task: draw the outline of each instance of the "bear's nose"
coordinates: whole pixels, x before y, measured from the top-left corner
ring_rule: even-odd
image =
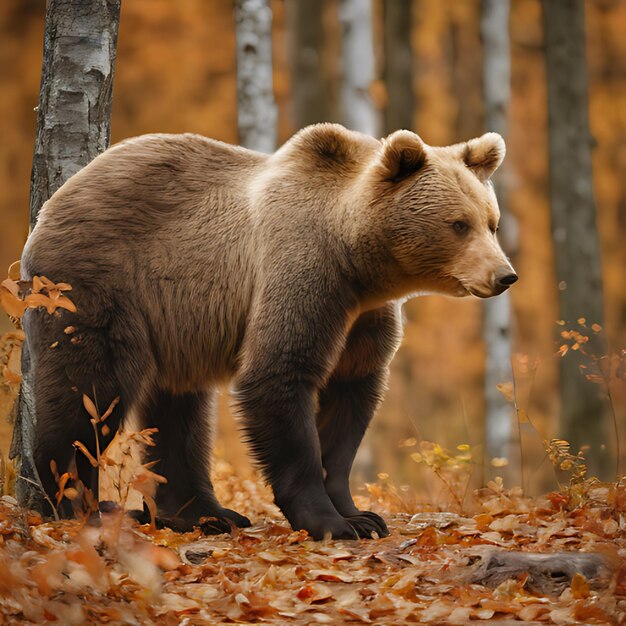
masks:
[[[497,286],[505,289],[509,287],[513,284],[518,280],[518,276],[515,273],[507,272],[496,277],[496,284]]]

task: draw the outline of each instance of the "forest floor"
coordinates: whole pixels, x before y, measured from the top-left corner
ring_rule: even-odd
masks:
[[[481,622],[505,624],[626,624],[626,484],[589,484],[583,493],[568,490],[538,499],[524,498],[520,490],[506,491],[498,480],[474,495],[472,512],[406,511],[400,494],[389,483],[368,485],[357,498],[359,506],[372,508],[387,517],[391,533],[386,539],[312,542],[304,532],[293,532],[274,506],[268,489],[254,478],[238,479],[230,466],[220,460],[214,469],[216,489],[221,502],[249,516],[255,525],[228,535],[204,536],[198,531],[181,535],[167,529],[155,530],[116,514],[104,515],[99,527],[74,521],[43,521],[39,515],[19,508],[10,496],[0,497],[0,624],[176,624],[211,625],[233,623],[308,624],[463,624]],[[547,566],[499,571],[494,555],[552,553]],[[585,576],[569,566],[584,553],[598,559]]]

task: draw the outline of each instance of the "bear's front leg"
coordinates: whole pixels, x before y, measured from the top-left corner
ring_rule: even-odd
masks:
[[[359,525],[382,536],[389,535],[384,519],[372,512],[358,510],[351,496],[349,486],[349,476],[356,453],[367,428],[382,399],[388,375],[388,366],[400,343],[402,335],[400,307],[394,302],[385,307],[362,314],[352,327],[343,352],[333,373],[320,395],[317,422],[321,446],[323,466],[326,472],[325,484],[326,490],[337,510],[354,525]]]
[[[353,539],[358,537],[358,532],[338,513],[325,490],[319,443],[315,426],[314,393],[311,388],[294,380],[261,378],[253,382],[250,378],[242,380],[237,392],[240,408],[243,414],[247,440],[254,455],[261,465],[274,493],[275,501],[295,530],[304,529],[315,539],[321,539],[329,535],[336,539]]]
[[[241,354],[242,367],[235,386],[235,394],[243,420],[247,440],[253,454],[261,465],[274,493],[275,501],[294,529],[306,529],[313,538],[321,539],[329,535],[337,539],[354,539],[365,534],[339,514],[325,489],[319,440],[316,425],[316,407],[318,393],[345,341],[345,307],[338,306],[340,297],[323,299],[318,292],[308,301],[304,301],[310,286],[288,294],[284,293],[285,284],[294,280],[293,275],[279,285],[267,286],[260,294],[246,333],[246,341]]]

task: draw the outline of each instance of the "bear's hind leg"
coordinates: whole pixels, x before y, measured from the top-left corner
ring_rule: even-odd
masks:
[[[382,399],[388,374],[388,364],[398,346],[401,336],[399,312],[395,304],[363,314],[354,324],[339,362],[327,384],[320,394],[317,422],[322,454],[322,463],[326,472],[325,488],[337,510],[354,525],[362,526],[364,531],[374,531],[380,536],[388,536],[388,530],[382,518],[373,512],[359,511],[353,502],[349,487],[349,476],[356,453],[371,419]]]
[[[117,431],[125,405],[124,398],[120,398],[117,405],[106,421],[106,429],[102,430],[102,424],[97,425],[98,446],[91,415],[86,410],[83,401],[84,394],[95,404],[99,414],[103,415],[112,402],[121,395],[116,378],[111,373],[110,364],[103,352],[94,363],[77,357],[82,351],[79,347],[64,348],[60,346],[58,352],[47,347],[43,350],[37,350],[34,356],[35,377],[33,386],[36,417],[33,452],[36,467],[43,487],[50,500],[56,505],[56,496],[59,486],[51,468],[51,461],[54,461],[59,476],[75,469],[78,479],[91,490],[97,504],[99,474],[85,454],[74,446],[74,442],[79,442],[96,459],[98,449],[103,452]],[[80,509],[81,503],[63,498],[59,503],[58,512],[65,517],[70,517],[76,508]],[[33,357],[27,342],[26,349],[28,359]],[[83,369],[74,368],[75,360],[81,362]],[[84,343],[90,343],[90,337],[83,336]],[[69,482],[66,487],[74,486]],[[45,512],[51,514],[51,509]]]
[[[154,394],[143,414],[146,426],[159,428],[154,438],[156,446],[148,448],[148,461],[157,461],[153,471],[167,478],[167,483],[159,486],[156,498],[159,522],[176,530],[186,532],[198,524],[207,535],[230,532],[232,524],[239,527],[250,527],[250,521],[245,517],[220,505],[215,496],[209,473],[211,441],[210,416],[215,393],[207,392],[174,394],[166,391],[159,391]],[[203,517],[212,518],[200,524],[199,519]]]

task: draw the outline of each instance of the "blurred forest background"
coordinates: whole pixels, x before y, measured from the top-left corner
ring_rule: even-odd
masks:
[[[516,248],[509,246],[520,280],[510,292],[512,346],[518,414],[511,409],[512,433],[508,467],[496,470],[534,493],[555,485],[541,440],[563,436],[560,426],[559,360],[560,333],[558,289],[550,212],[546,53],[540,0],[511,0],[509,24],[511,73],[506,165],[497,182],[506,194],[508,211],[515,218]],[[147,132],[196,132],[231,143],[238,143],[235,17],[231,1],[175,0],[123,0],[121,13],[113,95],[112,142]],[[398,483],[418,484],[419,468],[409,455],[417,449],[413,439],[434,441],[453,449],[464,442],[473,447],[478,477],[497,471],[482,463],[485,437],[485,347],[483,339],[483,302],[475,299],[456,300],[429,295],[406,304],[406,339],[393,364],[389,393],[371,429],[359,461],[360,475],[370,479],[378,472],[386,472]],[[396,129],[390,68],[409,67],[404,92],[412,111],[407,125],[431,145],[443,145],[469,139],[486,131],[483,85],[483,49],[480,0],[375,0],[372,5],[374,69],[368,92],[379,137]],[[585,34],[589,84],[589,113],[593,151],[593,177],[604,290],[603,351],[619,354],[626,344],[626,2],[617,0],[585,1]],[[2,0],[0,10],[0,269],[17,259],[28,233],[29,189],[40,82],[45,10],[44,0]],[[347,123],[342,106],[341,30],[337,0],[316,3],[272,0],[273,89],[278,109],[278,144],[282,143],[304,123],[329,120]],[[219,449],[243,472],[248,462],[224,403],[221,409]],[[611,379],[612,403],[620,435],[622,456],[626,447],[626,393],[623,380]],[[605,402],[601,447],[614,475],[618,442],[609,405]],[[301,103],[308,54],[318,55],[319,84],[309,100],[319,108],[304,113]],[[390,24],[390,4],[410,6],[410,21]],[[604,387],[579,376],[586,394],[606,396]],[[322,6],[319,25],[295,7]],[[302,34],[309,23],[308,35],[318,42],[317,50],[303,52]],[[391,46],[403,26],[408,31],[409,47]],[[0,444],[7,451],[9,426],[1,423]],[[508,394],[513,372],[500,381]],[[0,318],[0,331],[9,329],[9,321]],[[522,437],[523,477],[518,438]],[[599,320],[588,319],[582,329]]]

